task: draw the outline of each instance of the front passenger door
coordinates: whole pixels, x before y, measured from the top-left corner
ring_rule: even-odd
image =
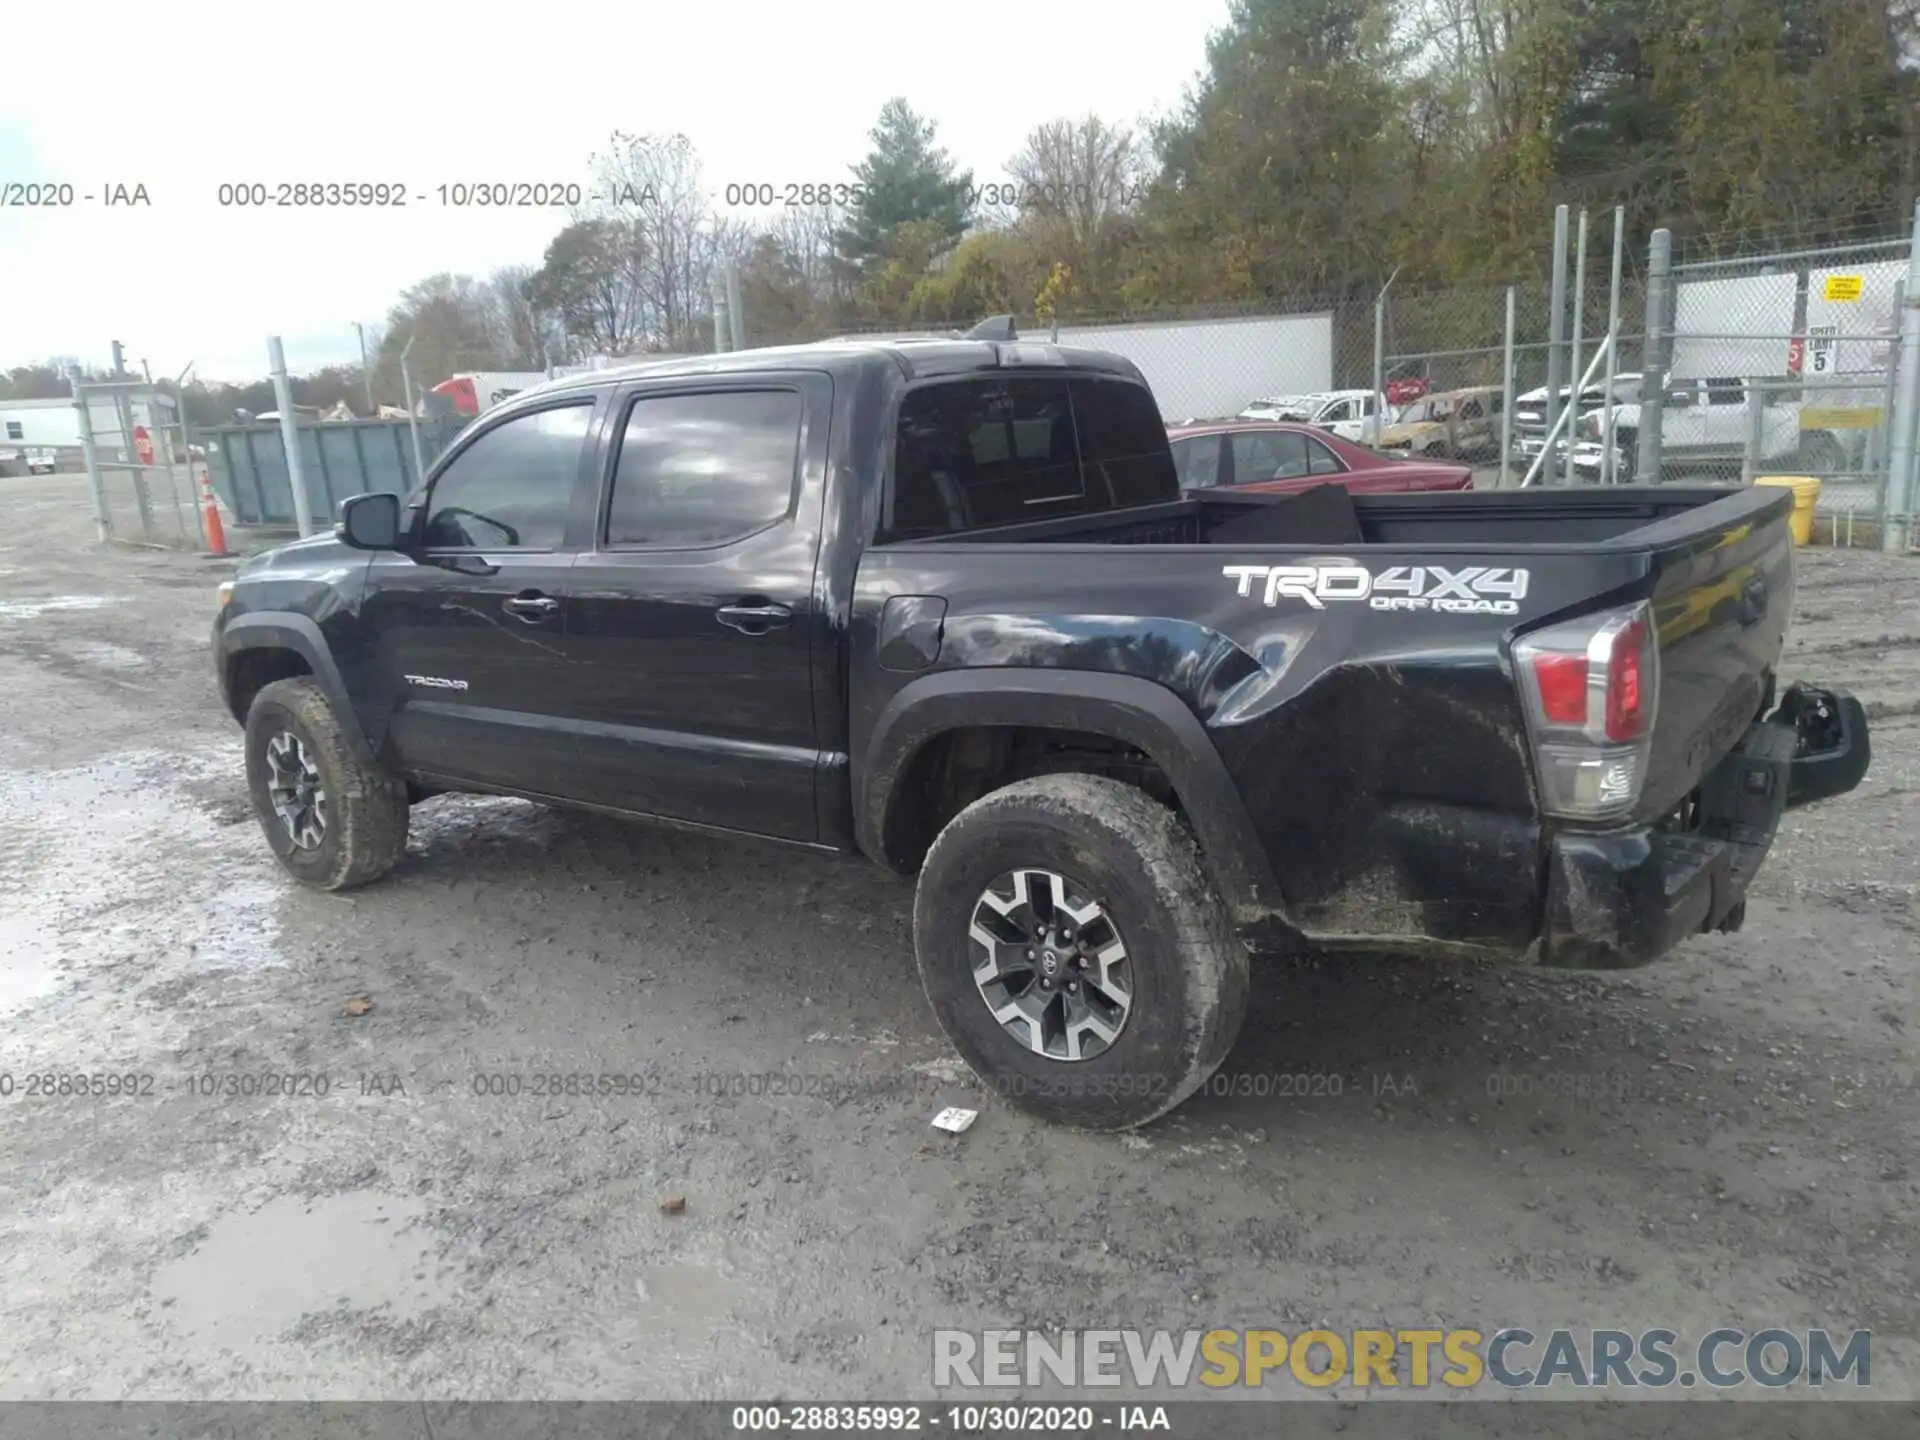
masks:
[[[391,711],[386,745],[402,769],[442,779],[563,797],[578,783],[573,744],[567,725],[570,679],[564,651],[568,579],[589,524],[592,478],[588,461],[597,405],[588,395],[477,426],[433,475],[423,501],[415,505],[407,551],[376,556],[361,625]]]

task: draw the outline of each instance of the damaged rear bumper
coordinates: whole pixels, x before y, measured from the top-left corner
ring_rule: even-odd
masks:
[[[1604,832],[1562,832],[1551,840],[1546,914],[1540,949],[1541,964],[1582,968],[1625,968],[1653,961],[1696,932],[1739,929],[1748,887],[1765,859],[1784,809],[1847,792],[1857,786],[1871,762],[1867,720],[1859,702],[1846,691],[1795,686],[1787,691],[1774,715],[1751,726],[1738,744],[1702,781],[1687,828],[1640,827]]]

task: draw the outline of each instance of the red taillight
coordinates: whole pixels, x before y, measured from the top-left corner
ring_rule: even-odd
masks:
[[[1648,628],[1645,621],[1637,619],[1614,634],[1607,673],[1606,734],[1609,740],[1619,742],[1635,739],[1646,731],[1648,723],[1648,689],[1646,667]]]
[[[1631,815],[1643,788],[1660,683],[1659,663],[1647,602],[1555,624],[1515,639],[1513,653],[1531,734],[1544,814],[1587,823],[1612,823]]]
[[[1543,718],[1553,724],[1580,725],[1585,723],[1587,715],[1588,664],[1584,655],[1557,653],[1537,653],[1530,658]]]

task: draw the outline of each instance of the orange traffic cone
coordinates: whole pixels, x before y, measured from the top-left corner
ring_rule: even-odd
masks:
[[[209,547],[208,555],[212,558],[226,558],[230,556],[211,478],[210,466],[200,473],[200,492],[204,531]]]

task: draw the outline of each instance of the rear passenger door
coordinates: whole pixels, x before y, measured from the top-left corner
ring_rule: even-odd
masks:
[[[833,388],[823,373],[791,373],[631,387],[617,394],[607,425],[607,459],[591,548],[574,568],[567,640],[577,743],[592,799],[621,809],[793,840],[818,838],[814,775],[822,758],[813,720],[813,647],[829,643],[813,589]]]

